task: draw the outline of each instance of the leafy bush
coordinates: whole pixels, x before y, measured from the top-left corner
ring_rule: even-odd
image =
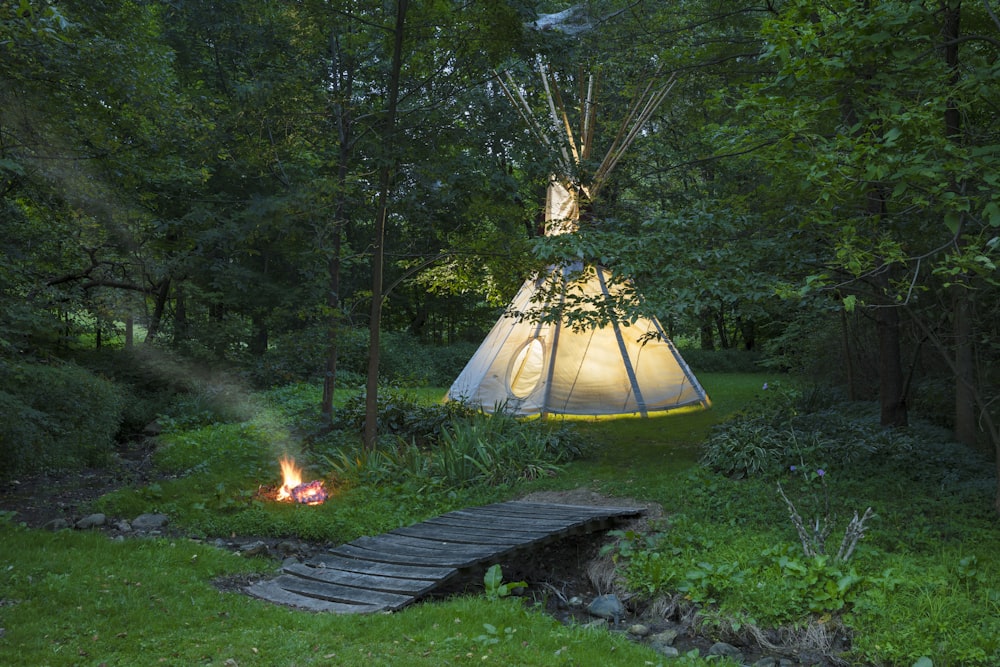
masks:
[[[249,380],[256,386],[265,388],[303,382],[322,382],[325,369],[329,343],[325,326],[315,325],[297,331],[275,335],[264,355],[255,361],[248,371]],[[363,386],[367,368],[368,346],[368,330],[342,326],[338,331],[338,356],[337,385],[342,386]]]
[[[444,424],[456,417],[471,414],[471,409],[457,402],[429,404],[404,390],[393,387],[382,387],[378,395],[378,430],[381,436],[390,436],[389,440],[398,437],[421,446],[439,442]],[[366,414],[366,396],[362,393],[348,398],[334,416],[333,429],[357,433],[363,431]]]
[[[375,449],[365,449],[356,441],[333,451],[328,447],[320,455],[339,477],[358,483],[376,483],[405,482],[440,488],[462,488],[478,485],[501,486],[554,474],[560,465],[580,456],[586,449],[580,436],[567,426],[554,428],[540,421],[521,421],[507,415],[490,415],[454,406],[449,414],[432,410],[430,418],[416,415],[395,423],[398,429],[394,441],[387,438]],[[313,446],[313,452],[324,448],[321,441]],[[446,406],[435,406],[439,411]]]
[[[122,419],[123,401],[122,394],[114,384],[72,364],[0,362],[0,412],[5,416],[0,425],[0,465],[7,477],[48,468],[75,468],[103,463],[113,450],[114,439]]]
[[[554,475],[562,464],[580,456],[584,450],[578,439],[567,426],[555,432],[539,421],[519,421],[508,415],[475,413],[465,418],[454,420],[444,427],[440,445],[432,451],[431,472],[440,476],[448,485],[462,486],[483,483],[493,486],[504,485],[519,481]]]
[[[757,352],[737,349],[713,350],[705,350],[698,348],[687,348],[680,350],[681,355],[695,374],[704,373],[753,373],[760,372],[763,355]]]
[[[420,387],[424,386],[447,387],[454,381],[478,347],[475,343],[462,342],[449,345],[427,344],[406,333],[387,332],[383,337],[382,342],[381,374],[386,381],[403,386]]]
[[[429,344],[407,333],[386,331],[380,339],[380,380],[394,385],[413,387],[450,385],[475,351],[477,344],[464,342],[449,345]],[[272,387],[293,383],[322,381],[328,346],[326,328],[321,326],[314,326],[296,332],[275,336],[268,350],[248,371],[249,380],[257,387]],[[337,386],[356,387],[364,385],[367,372],[369,334],[367,329],[343,327],[338,332],[338,357]]]
[[[914,447],[925,447],[932,443],[947,443],[950,437],[946,432],[918,423],[908,429],[887,429],[880,425],[876,406],[869,403],[849,403],[839,400],[836,394],[815,389],[809,392],[787,391],[765,385],[761,400],[714,427],[702,447],[701,463],[712,470],[737,479],[756,476],[778,476],[793,466],[807,462],[813,467],[858,467],[864,465],[885,465],[895,461],[909,460]],[[948,445],[945,459],[963,454],[956,451],[954,445]]]

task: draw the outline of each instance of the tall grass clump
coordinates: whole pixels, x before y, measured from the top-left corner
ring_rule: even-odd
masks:
[[[385,482],[389,480],[403,480],[440,488],[465,488],[477,485],[500,487],[555,474],[564,464],[582,455],[586,449],[585,441],[567,424],[557,427],[535,420],[522,421],[505,414],[492,415],[446,404],[442,406],[427,406],[397,425],[394,440],[382,440],[378,448],[366,449],[359,444],[351,446],[339,440],[339,447],[324,454],[324,459],[339,477],[358,483]]]

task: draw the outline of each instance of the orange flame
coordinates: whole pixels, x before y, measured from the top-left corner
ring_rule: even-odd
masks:
[[[283,480],[282,487],[279,489],[276,500],[281,501],[288,501],[292,499],[292,490],[302,484],[301,471],[296,465],[293,459],[283,456],[280,462]]]
[[[307,483],[302,482],[302,472],[296,465],[293,459],[285,456],[280,461],[283,483],[276,496],[277,501],[293,501],[309,505],[320,505],[328,498],[322,479]]]

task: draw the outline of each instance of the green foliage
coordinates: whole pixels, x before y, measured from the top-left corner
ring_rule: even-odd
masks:
[[[338,476],[354,483],[383,483],[392,480],[405,480],[435,488],[504,487],[515,483],[554,475],[564,464],[582,455],[585,448],[580,436],[569,426],[554,427],[539,421],[521,421],[504,414],[491,415],[460,408],[445,420],[433,421],[435,428],[429,438],[425,419],[415,418],[406,421],[407,426],[416,426],[415,430],[398,432],[395,440],[388,439],[374,449],[366,449],[357,442],[320,455]],[[313,449],[325,446],[322,439]]]
[[[976,555],[970,555],[959,545],[938,546],[934,559],[921,564],[899,555],[890,558],[891,572],[876,586],[867,587],[854,603],[851,619],[857,626],[872,628],[873,632],[860,634],[855,639],[856,654],[863,659],[908,665],[923,656],[931,656],[934,664],[993,665],[1000,657],[1000,575],[995,568],[970,574],[968,564],[977,560]]]
[[[276,461],[275,452],[281,449],[280,434],[253,424],[216,424],[185,430],[176,430],[161,436],[154,458],[157,467],[164,472],[174,474],[189,474],[201,471],[226,469],[231,472],[239,471],[248,476],[259,473],[261,466]]]
[[[585,450],[579,438],[569,427],[554,429],[539,421],[521,421],[504,414],[473,413],[467,419],[456,420],[445,426],[440,444],[435,453],[432,471],[437,471],[450,484],[461,486],[483,483],[496,487],[556,474],[561,465],[581,456]]]
[[[764,358],[761,353],[737,349],[705,350],[694,347],[679,350],[682,356],[689,366],[699,377],[704,373],[750,373],[759,372]]]
[[[49,364],[0,361],[0,411],[4,416],[0,428],[0,467],[6,477],[51,468],[75,468],[104,463],[113,450],[114,440],[122,420],[123,402],[122,392],[112,383],[72,364],[53,363]]]
[[[296,383],[322,381],[329,348],[328,327],[313,325],[274,335],[268,348],[262,356],[254,361],[247,373],[254,386],[265,388],[286,386]],[[366,328],[340,326],[337,331],[336,338],[338,354],[337,385],[344,387],[356,387],[364,384],[368,352],[368,333]]]
[[[456,402],[430,404],[419,399],[415,393],[392,386],[380,388],[378,398],[378,429],[380,436],[401,437],[422,446],[437,442],[441,437],[443,426],[455,417],[472,414],[470,409]],[[359,433],[363,430],[366,411],[365,395],[361,393],[350,396],[334,414],[333,429]]]
[[[477,348],[478,344],[469,342],[446,345],[427,344],[406,333],[387,332],[383,337],[380,372],[383,378],[395,385],[420,387],[429,386],[436,387],[449,386],[460,373]]]
[[[498,564],[494,564],[488,568],[484,576],[484,593],[487,598],[493,600],[508,597],[515,589],[527,587],[527,583],[523,581],[513,582],[503,582],[502,567]]]

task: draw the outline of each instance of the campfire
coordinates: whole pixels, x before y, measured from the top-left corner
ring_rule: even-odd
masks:
[[[283,480],[282,485],[278,491],[275,499],[279,501],[294,502],[309,505],[320,505],[328,498],[322,479],[306,483],[302,482],[302,472],[293,459],[286,456],[280,460]]]

